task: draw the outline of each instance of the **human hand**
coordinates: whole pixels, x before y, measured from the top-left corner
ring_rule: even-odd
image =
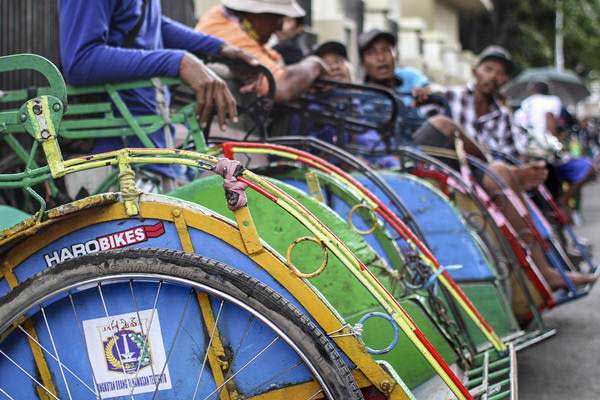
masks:
[[[321,58],[315,55],[311,55],[311,56],[306,57],[303,62],[310,63],[314,63],[318,67],[320,71],[319,76],[323,78],[326,78],[332,75],[332,72],[330,68],[325,61]]]
[[[414,106],[417,106],[427,101],[429,97],[432,92],[431,88],[428,86],[427,86],[420,88],[416,88],[412,90],[412,94],[414,99]]]
[[[259,61],[251,55],[243,50],[235,46],[230,45],[225,43],[221,48],[220,55],[225,58],[232,60],[238,60],[243,62],[251,66],[255,67],[259,65]]]
[[[202,127],[206,127],[209,118],[212,113],[215,106],[217,112],[219,125],[221,130],[225,130],[227,118],[231,119],[234,123],[238,123],[236,103],[229,89],[224,81],[220,78],[200,60],[192,54],[188,53],[182,59],[180,67],[179,75],[183,82],[187,84],[196,93],[196,115],[199,120]]]
[[[516,171],[519,182],[525,191],[531,190],[542,184],[546,180],[548,176],[548,171],[546,165],[544,161],[539,161],[526,164],[518,168]]]

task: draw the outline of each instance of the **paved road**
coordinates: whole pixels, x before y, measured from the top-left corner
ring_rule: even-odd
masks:
[[[596,287],[588,297],[560,307],[545,314],[545,320],[550,327],[557,329],[558,333],[555,337],[522,352],[518,356],[520,400],[600,400],[600,287]],[[585,224],[578,230],[594,244],[596,260],[600,259],[600,182],[584,190],[583,216]]]

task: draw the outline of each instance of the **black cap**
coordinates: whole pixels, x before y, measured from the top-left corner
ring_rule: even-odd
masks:
[[[500,61],[505,65],[507,73],[511,73],[514,69],[515,65],[512,59],[510,52],[504,48],[496,45],[492,45],[484,49],[479,56],[478,66],[484,62],[491,59]]]
[[[396,36],[389,32],[384,31],[377,29],[373,29],[359,35],[358,39],[358,43],[359,53],[361,57],[365,51],[369,48],[374,41],[378,39],[384,39],[391,43],[394,47],[397,42]]]
[[[340,56],[348,60],[347,50],[345,45],[340,42],[336,41],[327,41],[315,47],[312,53],[320,57],[325,56],[323,55],[332,53]]]

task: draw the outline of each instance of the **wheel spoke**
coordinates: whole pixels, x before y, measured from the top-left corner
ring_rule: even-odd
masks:
[[[317,396],[323,392],[323,391],[324,390],[320,389],[318,390],[312,395],[308,398],[305,400],[311,400],[316,398],[316,396]]]
[[[62,365],[62,367],[76,379],[92,393],[98,398],[98,394],[76,374],[47,349],[35,338],[30,334],[19,324],[18,329],[29,338],[28,339],[35,343],[40,349],[51,357],[55,361]]]
[[[152,399],[154,400],[157,396],[160,383],[163,375],[166,369],[168,362],[175,347],[176,342],[179,335],[182,329],[183,322],[187,313],[187,310],[191,301],[194,290],[190,288],[189,292],[188,297],[181,315],[179,321],[174,337],[172,341],[171,346],[167,355],[156,384]]]
[[[192,395],[192,400],[195,400],[200,383],[206,363],[208,359],[209,352],[212,345],[213,339],[216,332],[217,328],[224,302],[222,299],[221,301],[217,315],[215,318],[215,324],[213,327],[205,353],[205,354],[198,378],[196,384],[193,396]]]
[[[79,317],[72,294],[70,292],[68,295],[70,302],[76,321],[78,327],[78,331],[85,346],[86,342],[85,337],[81,320]],[[98,386],[97,381],[94,370],[89,357],[87,357],[91,372],[94,383],[94,389],[95,395],[97,399],[102,400],[102,394],[97,390]]]
[[[133,300],[137,318],[140,325],[141,333],[144,338],[142,349],[140,350],[140,354],[143,354],[146,350],[148,338],[144,331],[143,324],[139,313],[139,309],[137,299],[134,292],[132,280],[130,278],[129,284]],[[163,282],[161,280],[158,285],[157,291],[154,300],[149,323],[148,324],[147,332],[149,333],[151,329],[154,318],[155,312]],[[141,363],[138,363],[134,377],[134,382],[138,375],[141,367]],[[156,376],[154,368],[153,363],[150,364],[151,371],[153,376]],[[135,385],[131,390],[130,394],[133,398],[133,393],[135,389]]]
[[[70,400],[72,400],[72,398],[70,390],[64,371],[58,352],[50,326],[46,314],[44,307],[40,307],[45,324],[48,332],[52,347],[58,363],[60,372],[66,388],[67,394]]]
[[[220,393],[221,390],[227,383],[244,370],[253,362],[265,352],[281,338],[277,336],[263,349],[245,364],[237,371],[229,377],[220,385],[207,396],[203,400],[209,399],[212,395],[216,393]]]
[[[0,348],[0,354],[4,356],[6,358],[14,365],[26,375],[36,384],[49,394],[51,397],[57,400],[61,400],[57,397],[49,390],[42,384],[37,380],[22,367],[9,356],[2,350]]]
[[[1,393],[5,396],[10,400],[16,400],[11,396],[4,390],[0,387],[0,393]]]
[[[105,314],[106,321],[109,328],[111,327],[110,318],[105,299],[103,293],[102,288],[102,284],[98,282],[97,288],[99,292],[102,304]],[[115,345],[120,363],[122,368],[123,376],[129,389],[129,385],[130,386],[128,377],[127,376],[124,363],[123,362],[120,350],[117,342],[117,344]],[[117,327],[117,331],[113,334],[113,338],[118,341],[118,325]],[[133,399],[133,396],[130,397]]]
[[[148,262],[139,263],[139,255],[118,255],[113,269],[94,273],[88,268],[66,268],[57,272],[45,270],[41,276],[21,284],[34,290],[40,302],[26,303],[14,310],[0,302],[4,325],[18,321],[9,332],[21,331],[11,337],[25,347],[15,347],[15,354],[0,346],[0,374],[12,374],[10,381],[4,380],[0,389],[0,400],[27,397],[22,391],[33,391],[35,395],[54,400],[95,399],[118,396],[131,400],[142,397],[156,399],[167,396],[165,389],[173,387],[179,393],[178,397],[194,400],[213,400],[238,391],[231,384],[261,367],[250,391],[265,394],[270,393],[293,376],[310,383],[302,386],[302,400],[331,399],[330,383],[341,393],[350,393],[339,381],[323,373],[335,374],[349,383],[353,382],[349,371],[331,363],[336,355],[332,350],[321,358],[315,358],[305,351],[307,346],[320,343],[322,333],[302,329],[305,322],[285,300],[247,277],[249,285],[231,285],[230,281],[237,279],[239,272],[225,269],[212,272],[212,263],[197,263],[200,268],[187,270],[172,268],[166,261],[163,268],[152,252]],[[57,383],[59,370],[65,387],[60,386],[58,392],[51,383],[39,378],[26,343],[36,354],[45,357],[52,366]],[[38,337],[25,322],[35,317],[39,328],[47,336]],[[289,315],[290,324],[282,328],[271,321],[281,315]],[[198,293],[203,293],[201,315],[191,304]],[[148,270],[137,269],[133,272],[127,260],[134,260]],[[243,314],[232,314],[231,326],[228,312],[230,303]],[[77,353],[67,353],[67,342],[76,346]],[[194,354],[191,359],[181,352],[183,345]],[[49,275],[53,278],[49,285],[38,284]],[[198,318],[209,311],[210,315],[204,324]],[[215,356],[215,352],[225,351],[226,360]],[[19,361],[24,354],[29,357],[27,363]],[[227,361],[227,370],[221,369],[221,362]],[[169,254],[177,266],[179,258]],[[158,317],[164,312],[168,313],[166,320]],[[146,355],[137,360],[138,353]]]
[[[253,324],[255,320],[255,316],[251,316],[248,321],[244,332],[242,336],[238,345],[234,351],[233,354],[237,354],[241,348],[250,331],[250,329]]]
[[[250,389],[249,392],[254,392],[256,389],[269,384],[275,380],[276,379],[285,375],[300,366],[304,364],[302,360],[301,360],[285,370],[278,373],[270,378],[259,384]]]

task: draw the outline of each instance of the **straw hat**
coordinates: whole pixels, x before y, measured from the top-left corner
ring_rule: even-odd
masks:
[[[246,12],[255,14],[268,13],[286,16],[294,18],[303,17],[305,13],[304,9],[294,0],[222,0],[222,5],[236,11]]]

